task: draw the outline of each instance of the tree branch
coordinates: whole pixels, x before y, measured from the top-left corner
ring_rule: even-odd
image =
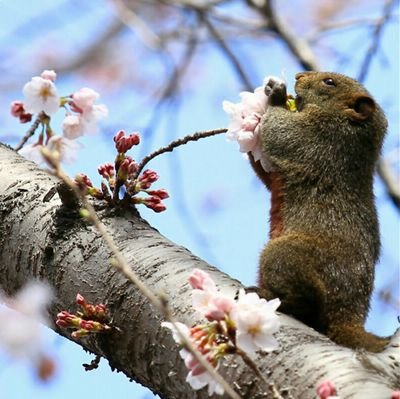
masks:
[[[115,326],[123,332],[114,331],[109,335],[90,337],[77,343],[89,351],[107,358],[111,367],[121,371],[165,398],[208,398],[205,391],[193,391],[185,381],[187,372],[169,333],[159,326],[162,319],[146,298],[117,271],[110,266],[110,253],[93,227],[88,225],[75,213],[63,208],[57,196],[42,202],[46,195],[57,184],[57,180],[24,159],[12,150],[0,145],[0,202],[0,284],[10,295],[32,278],[47,280],[54,288],[56,298],[49,311],[53,321],[58,312],[73,306],[78,291],[90,301],[107,303]],[[267,379],[281,394],[288,386],[293,397],[315,398],[315,385],[322,379],[333,379],[342,398],[390,397],[390,393],[399,383],[399,347],[391,347],[381,354],[369,354],[338,347],[323,336],[293,319],[282,314],[282,327],[277,337],[280,343],[280,351],[258,357],[257,363]],[[103,209],[100,214],[105,225],[133,269],[156,292],[163,292],[169,299],[169,306],[175,318],[190,325],[200,320],[190,309],[191,293],[186,280],[193,267],[208,270],[224,293],[234,296],[240,284],[194,256],[187,250],[168,241],[136,214],[113,210]],[[226,359],[220,371],[243,397],[272,397],[270,392],[266,393],[255,375],[238,359]],[[52,327],[62,335],[67,333]]]

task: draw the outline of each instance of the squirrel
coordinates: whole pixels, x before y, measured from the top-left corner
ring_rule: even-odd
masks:
[[[380,252],[379,228],[373,193],[373,174],[387,128],[387,122],[382,110],[365,88],[356,80],[337,73],[321,72],[303,72],[296,75],[295,100],[297,111],[293,112],[285,107],[288,99],[285,83],[272,78],[266,83],[265,92],[268,97],[268,107],[260,123],[262,151],[273,169],[267,172],[249,153],[250,162],[256,173],[271,192],[270,239],[261,254],[259,268],[259,292],[267,299],[280,298],[282,312],[293,316],[328,337],[339,345],[376,352],[382,351],[388,341],[365,331],[363,326],[368,312],[374,277],[374,268]]]

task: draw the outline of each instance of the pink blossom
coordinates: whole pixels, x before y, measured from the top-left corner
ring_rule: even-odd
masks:
[[[194,289],[204,290],[206,291],[217,292],[217,288],[215,283],[207,272],[205,272],[201,269],[195,268],[192,272],[188,279],[189,283],[192,287]]]
[[[230,122],[228,127],[227,138],[233,141],[238,141],[240,152],[245,153],[250,152],[256,161],[260,161],[265,170],[269,171],[271,167],[266,157],[262,152],[259,129],[262,117],[266,111],[268,98],[265,93],[263,85],[255,89],[254,92],[241,92],[240,95],[241,100],[238,104],[227,101],[223,101],[223,108],[230,118]],[[264,79],[264,86],[269,77]],[[279,80],[277,77],[273,79]]]
[[[71,106],[75,112],[83,113],[91,111],[93,106],[96,101],[100,96],[97,92],[89,88],[81,88],[81,89],[72,94],[73,104],[72,102]]]
[[[240,151],[244,153],[251,152],[256,160],[261,160],[261,147],[259,135],[259,124],[267,106],[267,96],[265,95],[263,87],[257,87],[253,93],[249,92],[240,92],[241,102],[237,103],[233,103],[226,101],[223,102],[223,108],[225,112],[227,112],[231,119],[228,127],[227,138],[230,140],[239,142]]]
[[[82,117],[78,115],[67,114],[62,123],[62,126],[63,134],[67,139],[71,139],[72,140],[77,138],[81,136],[85,133],[85,123]]]
[[[255,356],[255,352],[260,349],[266,351],[271,351],[277,349],[278,343],[272,334],[278,331],[280,324],[279,318],[275,311],[280,304],[280,299],[275,299],[268,301],[262,298],[261,300],[256,293],[245,293],[242,288],[239,293],[239,299],[234,305],[230,314],[231,318],[235,324],[237,329],[236,342],[238,347],[245,351],[251,357]]]
[[[108,116],[108,111],[107,107],[103,104],[95,104],[95,101],[100,97],[97,92],[89,88],[83,88],[75,92],[72,96],[72,100],[69,104],[72,110],[78,113],[81,119],[80,122],[85,133],[92,134],[97,133],[98,128],[97,125],[98,121]]]
[[[53,82],[56,80],[56,76],[57,76],[54,70],[44,70],[41,75],[42,78],[45,79],[49,80]]]
[[[30,82],[26,83],[23,89],[23,93],[25,97],[24,106],[27,113],[34,114],[43,111],[49,116],[50,116],[58,111],[60,104],[60,100],[54,83],[50,80],[37,76],[32,78]]]
[[[197,374],[190,370],[186,378],[186,382],[188,382],[194,390],[198,390],[208,385],[208,396],[212,396],[213,394],[222,395],[224,394],[224,390],[222,386],[206,371]]]
[[[234,304],[234,300],[218,292],[206,291],[204,290],[194,289],[192,293],[192,304],[193,308],[205,316],[209,321],[216,320],[224,320],[231,310]]]

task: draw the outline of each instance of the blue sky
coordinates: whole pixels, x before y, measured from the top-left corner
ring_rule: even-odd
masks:
[[[157,187],[166,187],[172,196],[166,202],[168,210],[160,215],[141,208],[140,213],[163,234],[173,241],[186,247],[212,264],[248,285],[256,283],[258,256],[268,237],[268,215],[269,197],[240,153],[235,143],[228,143],[223,135],[188,145],[158,158],[150,166],[161,175]],[[14,144],[26,129],[8,115],[8,103],[22,96],[20,89],[32,76],[40,74],[43,64],[37,60],[35,43],[54,44],[72,56],[78,49],[85,47],[91,35],[99,34],[113,12],[108,1],[98,1],[95,8],[88,2],[49,0],[38,2],[2,0],[0,4],[0,68],[12,84],[8,87],[3,78],[0,96],[0,139]],[[148,398],[145,390],[128,381],[124,375],[111,372],[104,359],[99,369],[88,373],[80,366],[93,358],[74,344],[47,330],[49,346],[59,362],[59,374],[49,386],[38,384],[27,367],[0,355],[0,383],[3,399],[47,398],[58,399],[87,394],[100,399],[110,397]],[[198,131],[227,126],[228,120],[220,105],[224,99],[237,102],[240,85],[229,65],[213,46],[204,46],[185,82],[181,98],[166,112],[160,112],[158,125],[150,134],[143,136],[144,147],[153,150],[175,138]],[[95,180],[97,165],[114,159],[112,136],[119,129],[144,131],[151,114],[150,99],[128,85],[107,90],[106,85],[89,76],[66,74],[59,76],[57,83],[60,93],[69,93],[83,86],[93,87],[102,94],[102,101],[109,107],[110,117],[99,136],[85,138],[78,162],[67,169],[71,173],[84,172]],[[382,50],[373,62],[365,85],[383,106],[390,122],[389,133],[383,153],[388,154],[399,148],[398,93],[399,84],[398,23],[386,26],[382,40]],[[382,257],[377,269],[376,284],[378,289],[388,287],[396,294],[398,280],[400,229],[399,213],[390,202],[381,183],[376,181],[376,195],[382,234]],[[265,75],[283,76],[288,80],[289,91],[293,90],[294,74],[300,70],[283,46],[272,41],[242,43],[238,40],[233,43],[235,51],[252,66],[248,71],[254,86],[260,85]],[[368,43],[368,31],[356,30],[327,36],[319,53],[322,68],[356,76]],[[367,328],[380,335],[392,334],[397,325],[395,309],[374,298]],[[161,66],[154,61],[155,54],[141,51],[143,71],[127,65],[127,74],[142,74],[148,79],[151,73],[155,80],[162,81]],[[339,61],[327,50],[328,46],[345,51],[350,58]],[[379,16],[379,2],[371,2],[372,6],[364,9],[365,15]],[[304,1],[294,1],[290,6],[304,13]],[[348,18],[356,16],[358,11],[349,10]],[[145,154],[140,151],[132,157],[139,158]],[[296,26],[300,23],[292,18]]]

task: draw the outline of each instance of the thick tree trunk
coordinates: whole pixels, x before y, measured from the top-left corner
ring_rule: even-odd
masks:
[[[56,179],[7,147],[0,145],[0,284],[8,294],[12,294],[29,280],[35,278],[48,281],[54,288],[55,298],[50,310],[52,321],[60,310],[74,310],[76,293],[80,293],[93,303],[104,302],[108,304],[115,324],[122,331],[83,339],[77,343],[86,349],[107,358],[111,367],[123,372],[129,377],[148,387],[163,398],[207,398],[206,390],[194,392],[185,381],[187,372],[169,330],[160,327],[162,318],[137,289],[110,265],[110,252],[97,232],[73,211],[65,209],[57,195],[47,195],[57,183]],[[259,356],[257,362],[267,378],[286,398],[288,393],[294,398],[314,398],[317,383],[328,378],[335,383],[341,398],[390,398],[391,391],[400,385],[400,362],[399,347],[392,346],[379,355],[353,351],[335,345],[325,337],[289,317],[282,315],[282,327],[277,336],[280,343],[279,351]],[[195,267],[208,270],[224,293],[235,294],[240,284],[196,257],[187,250],[167,240],[137,215],[103,209],[98,212],[112,236],[133,269],[155,293],[162,292],[167,295],[172,312],[178,320],[190,324],[199,320],[191,307],[191,291],[187,283],[188,274]],[[272,393],[254,376],[253,372],[235,358],[227,358],[221,371],[244,398],[273,398]],[[67,333],[53,325],[54,329],[63,336]]]

